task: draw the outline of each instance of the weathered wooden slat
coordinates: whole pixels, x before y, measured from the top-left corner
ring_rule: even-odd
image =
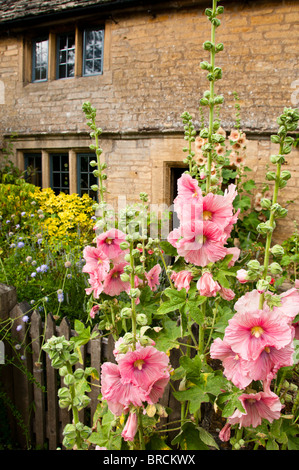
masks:
[[[42,346],[42,331],[43,333],[42,319],[39,313],[35,309],[30,319],[30,330],[32,354],[33,374],[35,381],[33,389],[34,405],[35,405],[34,420],[35,445],[39,448],[43,448],[46,441],[46,430],[45,397],[44,368]]]
[[[32,409],[33,399],[32,362],[32,358],[29,344],[28,325],[22,320],[25,314],[29,316],[30,308],[28,302],[23,302],[17,305],[10,311],[10,316],[13,321],[12,336],[13,342],[20,347],[12,350],[14,351],[13,359],[14,364],[13,371],[14,393],[14,403],[22,417],[23,424],[17,427],[17,438],[22,447],[26,448],[29,444],[32,433]]]
[[[47,427],[47,433],[49,445],[49,450],[55,450],[59,443],[59,415],[58,411],[57,382],[57,370],[52,367],[50,359],[47,354],[46,359],[46,375],[47,397],[47,419],[46,423]],[[47,324],[45,334],[45,339],[46,341],[54,335],[56,336],[56,328],[55,321],[52,315],[48,313],[47,320]]]

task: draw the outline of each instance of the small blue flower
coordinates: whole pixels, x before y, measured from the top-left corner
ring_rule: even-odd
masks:
[[[16,328],[17,331],[20,331],[22,329],[22,325],[18,325]]]
[[[10,222],[10,220],[6,220],[6,224],[9,224]]]
[[[48,268],[49,267],[45,264],[41,265],[40,269],[41,267],[41,272],[47,272]]]
[[[18,242],[17,246],[19,247],[17,248],[23,248],[25,246],[24,242]]]
[[[64,301],[64,295],[62,290],[60,288],[57,292],[58,302],[60,303]]]
[[[22,321],[26,323],[27,321],[28,323],[29,317],[26,315],[25,315],[22,317]]]
[[[32,272],[31,275],[32,278],[36,277],[37,272],[36,274],[36,272]]]
[[[26,213],[27,212],[21,212],[21,216],[24,216]]]

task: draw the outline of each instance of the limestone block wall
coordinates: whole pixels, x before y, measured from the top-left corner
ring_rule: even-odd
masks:
[[[0,79],[1,83],[0,106],[0,135],[17,134],[14,145],[15,159],[21,167],[23,150],[71,149],[88,149],[88,130],[82,110],[82,103],[88,100],[97,108],[99,125],[104,131],[102,145],[108,166],[108,199],[114,204],[119,194],[125,195],[128,202],[135,200],[141,190],[148,192],[152,203],[171,203],[170,167],[182,165],[184,144],[181,114],[185,111],[190,111],[196,125],[200,125],[199,100],[208,86],[206,73],[199,68],[200,61],[209,59],[201,44],[210,37],[210,25],[203,12],[210,2],[182,0],[178,2],[160,2],[158,8],[115,11],[111,18],[99,16],[99,22],[105,22],[104,68],[103,75],[33,83],[27,80],[28,57],[26,47],[26,29],[0,35]],[[224,51],[216,56],[217,65],[223,68],[223,79],[217,83],[216,91],[223,94],[225,101],[219,112],[223,128],[229,132],[235,121],[233,91],[237,92],[240,99],[242,126],[249,139],[247,152],[248,164],[252,169],[251,177],[262,187],[269,157],[275,150],[270,142],[270,134],[277,130],[276,119],[285,106],[298,106],[298,37],[299,3],[295,0],[260,0],[235,2],[229,0],[224,2],[225,9],[221,25],[217,32],[217,42],[224,42]],[[285,201],[292,199],[296,203],[289,205],[289,217],[280,224],[279,233],[289,234],[294,220],[299,219],[298,192],[299,151],[295,149],[287,162],[293,176],[282,193]],[[74,17],[69,23],[70,27],[77,22]],[[71,186],[75,191],[76,185],[74,181]]]

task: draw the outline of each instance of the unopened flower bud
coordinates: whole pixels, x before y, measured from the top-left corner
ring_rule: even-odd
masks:
[[[282,246],[277,244],[273,246],[270,251],[271,251],[271,253],[275,256],[283,256],[284,254],[284,250]]]
[[[282,271],[282,267],[276,262],[272,262],[274,263],[271,263],[269,267],[270,269],[271,274],[275,275],[276,274],[280,274]]]

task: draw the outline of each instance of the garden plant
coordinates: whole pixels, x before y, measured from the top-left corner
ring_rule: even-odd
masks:
[[[68,340],[64,336],[50,338],[42,347],[65,382],[58,392],[59,406],[72,411],[72,420],[63,431],[63,445],[65,449],[128,450],[207,450],[211,449],[256,450],[299,450],[298,338],[299,282],[296,278],[296,258],[292,259],[291,287],[284,291],[278,290],[287,274],[289,252],[297,254],[297,239],[294,235],[288,247],[272,243],[277,220],[287,217],[287,209],[279,203],[279,190],[285,187],[292,174],[284,168],[286,157],[292,150],[299,119],[298,109],[285,108],[277,120],[277,133],[270,138],[277,147],[277,154],[269,156],[269,169],[263,191],[259,196],[259,207],[252,217],[250,210],[251,192],[256,184],[248,179],[244,156],[246,138],[238,118],[227,139],[219,117],[224,98],[215,90],[222,77],[222,69],[216,65],[217,55],[222,53],[224,45],[215,41],[224,8],[215,0],[205,13],[211,27],[211,39],[202,45],[211,57],[199,65],[206,72],[209,85],[199,103],[203,118],[202,127],[196,131],[191,115],[187,111],[182,114],[186,145],[183,149],[187,168],[178,181],[178,191],[172,207],[180,224],[163,236],[167,216],[159,224],[151,211],[148,195],[141,192],[139,201],[126,207],[116,218],[106,199],[106,165],[101,158],[100,138],[102,131],[97,125],[97,110],[88,102],[82,105],[93,143],[90,147],[95,153],[95,160],[90,163],[98,180],[98,203],[93,205],[94,213],[92,238],[81,241],[83,265],[79,269],[86,283],[79,284],[84,291],[86,318],[73,318],[77,335]],[[79,347],[99,335],[114,338],[114,362],[105,361],[100,368],[80,367]],[[98,406],[90,427],[79,421],[79,411],[89,404],[90,376],[99,380]],[[168,392],[180,407],[180,415],[172,419],[172,409],[162,400]],[[248,240],[244,234],[250,225],[258,240]],[[99,332],[90,333],[90,324],[96,324]],[[65,244],[66,262],[71,261]],[[228,181],[237,175],[236,184]]]

